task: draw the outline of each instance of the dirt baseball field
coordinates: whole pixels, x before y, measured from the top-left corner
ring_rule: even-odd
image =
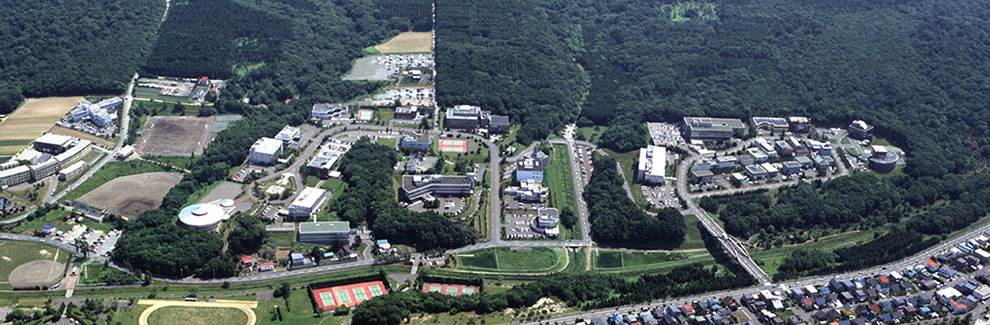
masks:
[[[149,117],[145,124],[141,137],[136,147],[137,151],[144,155],[167,156],[189,156],[194,153],[199,155],[215,134],[208,132],[213,123],[213,117],[169,117],[158,116]]]
[[[79,201],[92,206],[108,209],[110,213],[133,218],[148,210],[158,207],[169,190],[180,182],[182,175],[178,173],[153,172],[126,176],[114,179],[79,198]]]
[[[432,52],[432,32],[404,32],[382,44],[375,46],[375,49],[384,54],[411,53],[428,53]]]
[[[15,289],[43,289],[51,287],[61,280],[65,270],[65,265],[52,260],[41,259],[29,262],[16,267],[10,274],[8,278],[10,285]]]
[[[8,155],[18,152],[38,137],[53,127],[57,121],[67,114],[84,97],[47,97],[43,98],[30,98],[21,106],[0,123],[0,155]]]

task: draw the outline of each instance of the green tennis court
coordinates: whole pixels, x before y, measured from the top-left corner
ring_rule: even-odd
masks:
[[[475,291],[474,288],[466,287],[462,289],[462,295],[470,295],[474,294]]]
[[[333,296],[331,292],[321,292],[318,297],[322,300],[323,306],[332,306],[336,305],[333,299]]]
[[[441,292],[441,286],[430,286],[429,288],[429,292]]]
[[[362,288],[354,288],[352,289],[351,289],[357,301],[364,301],[369,299],[367,292]]]
[[[374,286],[369,286],[368,288],[371,293],[372,298],[373,297],[377,297],[383,295],[384,293],[380,287],[376,285],[372,285]]]
[[[358,120],[365,121],[370,121],[373,119],[374,115],[374,111],[372,110],[359,110],[358,115]]]
[[[342,304],[348,304],[353,302],[350,297],[349,291],[345,289],[343,290],[336,290],[335,292],[335,296],[338,302],[339,301],[341,305]]]
[[[446,290],[446,294],[449,295],[456,296],[458,293],[458,288],[456,287],[448,287]]]

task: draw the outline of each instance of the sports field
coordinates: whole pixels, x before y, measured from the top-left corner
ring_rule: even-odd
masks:
[[[209,131],[213,123],[213,117],[173,117],[155,116],[149,118],[145,124],[143,133],[136,147],[137,151],[143,154],[159,156],[180,156],[187,157],[194,153],[201,154],[203,150],[215,135]]]
[[[43,98],[28,98],[23,105],[12,113],[0,123],[0,156],[7,156],[15,154],[25,147],[32,141],[53,127],[57,121],[67,114],[84,97],[47,97]]]
[[[322,309],[327,310],[333,309],[340,305],[351,307],[370,299],[388,293],[385,289],[384,284],[380,281],[373,281],[332,287],[313,290],[313,294],[316,298],[318,304]]]
[[[68,252],[59,249],[55,247],[33,242],[0,240],[0,288],[8,289],[12,287],[8,282],[8,278],[10,274],[16,267],[29,262],[41,259],[48,260],[53,260],[59,263],[63,263],[67,262],[69,256]]]
[[[382,44],[375,46],[375,49],[384,54],[413,53],[428,53],[432,52],[432,32],[403,32]]]
[[[242,325],[247,323],[247,315],[243,312],[239,310],[230,308],[209,308],[187,307],[174,306],[159,309],[155,311],[148,317],[148,325],[169,324],[184,324],[188,325],[199,324],[207,325],[220,324]]]
[[[595,267],[599,269],[628,268],[655,265],[675,261],[682,260],[686,258],[684,254],[678,253],[654,252],[638,251],[610,251],[602,250],[597,252]]]
[[[468,144],[467,140],[451,139],[439,139],[439,150],[443,153],[464,153],[468,151]]]
[[[423,283],[423,292],[436,292],[451,296],[470,295],[478,293],[481,290],[476,286],[454,284],[432,283]]]
[[[363,109],[359,111],[357,115],[357,120],[362,121],[370,121],[373,119],[374,115],[374,110]]]
[[[100,186],[94,190],[80,197],[79,201],[91,206],[107,209],[113,214],[135,218],[145,211],[156,208],[161,205],[162,200],[169,190],[180,182],[182,175],[178,173],[154,172],[126,176],[116,178]]]
[[[464,269],[485,271],[520,272],[544,272],[552,270],[561,263],[561,256],[556,249],[545,247],[500,247],[480,250],[457,255],[458,267]]]

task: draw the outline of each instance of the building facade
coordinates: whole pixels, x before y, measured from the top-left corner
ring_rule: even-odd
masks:
[[[311,112],[311,118],[316,119],[330,119],[342,116],[348,112],[347,107],[341,104],[337,103],[332,104],[328,103],[318,103],[313,105]]]
[[[265,165],[270,165],[274,163],[281,153],[283,142],[272,138],[263,137],[255,142],[251,147],[249,159],[251,163]]]
[[[350,245],[350,229],[349,222],[333,221],[331,222],[303,222],[299,223],[298,234],[298,241],[308,243],[321,244],[328,245],[338,241],[343,245]]]
[[[692,117],[684,117],[683,121],[687,136],[693,140],[724,140],[729,139],[737,132],[745,131],[745,126],[742,121],[738,119],[726,118]]]
[[[666,148],[664,147],[651,145],[640,149],[639,153],[639,157],[636,174],[636,180],[645,184],[663,184],[666,168]]]
[[[414,201],[423,198],[435,196],[466,196],[472,194],[475,185],[476,175],[470,173],[464,176],[430,175],[407,175],[403,176],[400,190],[401,198],[406,201]]]
[[[538,182],[542,182],[545,168],[549,157],[541,151],[535,149],[531,154],[523,159],[518,160],[516,163],[515,177],[517,181],[534,180]]]
[[[315,212],[316,212],[325,200],[327,195],[327,191],[319,188],[309,187],[305,187],[300,193],[292,202],[289,206],[288,211],[288,217],[294,219],[303,219],[308,218]]]

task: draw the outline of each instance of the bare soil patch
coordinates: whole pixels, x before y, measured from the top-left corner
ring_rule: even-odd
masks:
[[[149,117],[145,124],[141,137],[136,147],[137,151],[143,154],[158,156],[189,156],[193,154],[201,154],[203,150],[215,135],[209,131],[214,121],[213,117],[170,117],[157,116]]]
[[[159,207],[164,197],[170,189],[180,182],[182,175],[177,173],[153,172],[120,177],[104,184],[79,198],[79,201],[92,206],[108,209],[111,214],[126,216],[130,218],[136,217],[145,211]]]
[[[432,53],[432,32],[404,32],[382,44],[375,46],[375,49],[384,54],[411,53]]]

